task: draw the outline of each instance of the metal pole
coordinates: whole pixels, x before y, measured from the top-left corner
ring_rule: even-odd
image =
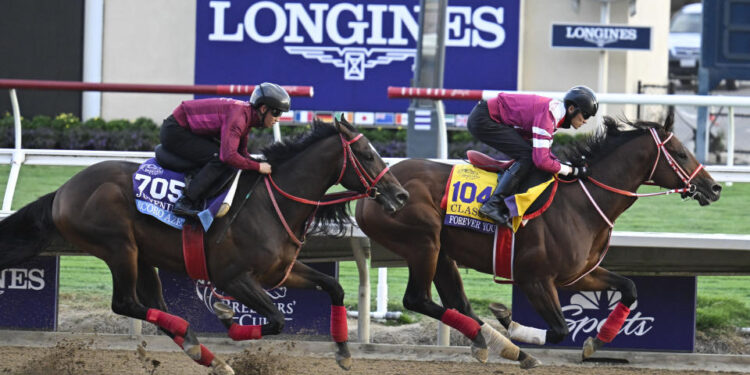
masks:
[[[21,148],[22,144],[21,121],[20,109],[15,89],[10,89],[10,96],[14,118],[14,129],[15,133],[14,142],[14,149],[12,157],[10,170],[2,206],[2,211],[10,211],[12,207],[13,197],[20,172],[20,168],[25,160],[25,155]]]
[[[607,50],[601,50],[599,54],[599,72],[598,93],[606,93],[608,90],[608,54]],[[600,11],[600,23],[607,26],[610,22],[610,5],[609,0],[602,0]],[[606,104],[600,104],[600,109],[599,113],[604,114],[606,113]]]
[[[369,239],[359,239],[352,236],[351,242],[356,265],[357,265],[359,276],[358,315],[358,338],[360,343],[371,343],[370,330],[370,281],[368,260],[370,256],[370,244]]]
[[[84,31],[83,81],[97,83],[101,83],[102,77],[102,56],[103,34],[104,0],[85,0]],[[83,93],[82,100],[82,118],[84,121],[92,118],[101,117],[101,91],[88,91]]]
[[[734,155],[735,141],[735,124],[734,107],[729,105],[728,115],[729,119],[729,128],[727,134],[727,166],[733,166]]]

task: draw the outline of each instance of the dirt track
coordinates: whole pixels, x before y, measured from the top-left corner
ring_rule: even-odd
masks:
[[[290,356],[276,349],[254,348],[238,353],[223,356],[233,367],[237,374],[260,375],[304,374],[317,375],[346,374],[409,375],[438,374],[465,375],[488,374],[556,374],[569,375],[585,373],[609,375],[630,374],[709,374],[705,371],[678,371],[658,369],[646,369],[594,364],[573,367],[561,366],[544,366],[526,371],[513,364],[466,362],[383,360],[356,358],[352,370],[347,372],[338,368],[333,358],[316,355],[306,356]],[[0,371],[4,374],[146,374],[172,374],[176,375],[209,374],[210,370],[194,363],[181,353],[148,351],[145,356],[138,354],[136,350],[95,350],[90,348],[91,343],[84,340],[63,340],[52,348],[5,347],[0,349],[2,360]]]

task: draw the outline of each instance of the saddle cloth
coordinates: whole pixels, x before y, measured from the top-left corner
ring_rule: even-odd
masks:
[[[495,233],[495,223],[490,219],[479,214],[479,208],[491,197],[497,182],[497,174],[468,164],[454,166],[445,188],[445,193],[441,202],[441,208],[447,210],[443,225],[461,227],[488,234]],[[557,188],[557,181],[548,174],[536,170],[521,185],[518,193],[505,199],[505,203],[508,207],[513,218],[513,232],[517,231],[525,219],[529,220],[540,215],[548,208],[551,203]]]
[[[185,174],[166,169],[159,165],[155,159],[151,158],[142,164],[133,175],[133,187],[137,211],[152,216],[166,224],[177,229],[182,229],[186,219],[175,215],[171,212],[174,204],[181,195],[185,184]],[[199,216],[204,230],[208,231],[229,189],[225,188],[219,194],[204,201],[202,205],[204,209]]]

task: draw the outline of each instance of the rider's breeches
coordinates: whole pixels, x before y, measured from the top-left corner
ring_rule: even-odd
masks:
[[[488,107],[486,101],[481,100],[474,108],[470,114],[467,123],[468,129],[473,136],[482,142],[507,155],[516,160],[525,159],[531,160],[532,156],[532,147],[529,141],[525,140],[512,126],[496,122],[490,116]]]

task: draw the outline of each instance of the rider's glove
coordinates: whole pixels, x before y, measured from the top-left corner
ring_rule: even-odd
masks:
[[[584,166],[579,166],[581,167],[573,167],[572,170],[571,174],[568,176],[573,177],[575,177],[580,179],[584,179],[588,177],[590,175],[590,171],[588,167]]]

